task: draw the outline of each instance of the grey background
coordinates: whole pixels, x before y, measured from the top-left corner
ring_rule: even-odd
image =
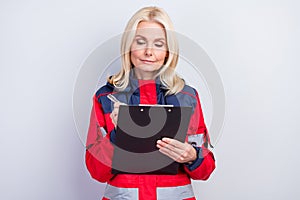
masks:
[[[148,5],[157,5],[164,8],[173,20],[177,31],[191,38],[203,47],[215,63],[224,83],[227,102],[226,106],[227,112],[222,136],[215,150],[218,168],[207,182],[198,181],[192,182],[198,199],[300,199],[300,190],[296,187],[299,176],[299,127],[297,122],[299,118],[299,49],[300,21],[298,1],[287,0],[217,1],[169,1],[165,0],[157,1],[135,0],[125,1],[71,1],[65,0],[39,1],[35,0],[19,1],[13,0],[0,2],[0,89],[1,93],[0,150],[1,161],[0,170],[0,199],[100,199],[104,186],[90,178],[84,164],[84,148],[77,134],[72,114],[72,91],[80,67],[91,51],[112,36],[120,33],[131,15],[139,8]]]

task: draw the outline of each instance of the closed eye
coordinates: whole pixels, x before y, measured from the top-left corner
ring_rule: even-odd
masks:
[[[146,44],[146,41],[143,39],[137,39],[136,42],[138,45],[142,45]]]
[[[157,42],[154,44],[155,46],[160,48],[164,46],[164,43],[162,42]]]

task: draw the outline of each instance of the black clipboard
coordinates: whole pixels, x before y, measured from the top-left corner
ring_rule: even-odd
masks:
[[[160,152],[156,146],[157,140],[166,137],[173,138],[183,142],[185,141],[186,135],[192,112],[192,107],[177,107],[157,105],[140,105],[138,106],[122,105],[119,108],[118,121],[116,131],[116,138],[114,146],[114,154],[112,162],[112,173],[115,174],[123,173],[144,174],[178,174],[179,164]]]

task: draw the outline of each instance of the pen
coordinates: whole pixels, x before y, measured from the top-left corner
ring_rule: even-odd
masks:
[[[110,94],[107,95],[108,99],[110,99],[112,102],[117,103],[115,102],[120,102],[117,98]]]
[[[110,94],[107,95],[108,99],[110,99],[113,103],[117,103],[118,102],[123,105],[127,105],[125,103],[121,102],[114,96]]]

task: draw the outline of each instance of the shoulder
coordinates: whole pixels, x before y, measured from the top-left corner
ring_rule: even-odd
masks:
[[[197,101],[197,90],[192,87],[188,85],[185,85],[183,89],[181,91],[174,95],[169,95],[165,98],[167,98],[167,103],[170,104],[177,106],[191,106],[194,108],[196,107]]]
[[[95,94],[95,97],[98,99],[102,97],[102,96],[106,96],[114,91],[114,86],[112,84],[108,83],[105,85],[104,85],[97,90]]]
[[[105,85],[104,85],[97,90],[94,96],[95,100],[102,105],[103,108],[108,106],[107,110],[108,109],[109,111],[110,105],[110,101],[107,97],[107,95],[114,93],[114,86],[112,84],[108,83]]]
[[[178,93],[181,93],[185,95],[188,95],[194,98],[196,98],[198,94],[197,95],[197,90],[194,88],[188,85],[183,86],[185,87]]]
[[[179,100],[180,100],[181,104],[181,105],[190,106],[192,107],[193,111],[194,112],[196,108],[199,101],[198,93],[196,89],[188,85],[185,85],[183,89],[176,95]]]
[[[107,95],[114,93],[114,86],[109,83],[107,83],[107,84],[99,88],[96,92],[94,96],[95,99],[102,108],[104,113],[110,113],[112,111],[112,107],[111,102],[107,97]]]

